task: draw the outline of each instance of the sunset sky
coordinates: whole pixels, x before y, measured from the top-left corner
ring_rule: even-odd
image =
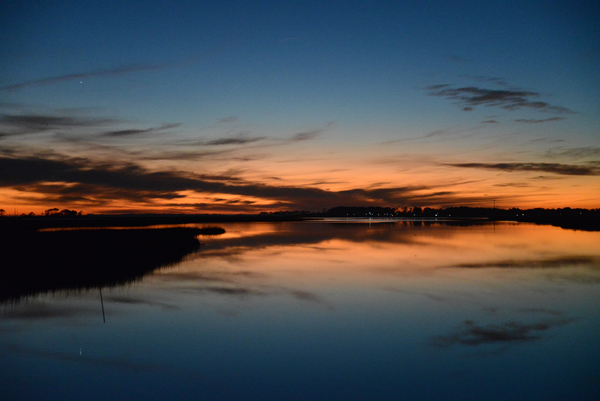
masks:
[[[449,2],[445,1],[255,1],[168,2],[162,1],[3,1],[0,23],[0,207],[8,213],[38,213],[53,206],[89,212],[241,213],[283,210],[320,210],[340,205],[374,205],[400,207],[492,206],[507,207],[600,207],[600,2],[592,1]]]

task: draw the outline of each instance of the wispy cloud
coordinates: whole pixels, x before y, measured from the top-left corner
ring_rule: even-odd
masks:
[[[529,124],[536,124],[548,122],[553,122],[562,120],[566,119],[563,117],[550,117],[552,118],[540,119],[516,119],[515,121],[517,122]]]
[[[449,166],[463,168],[469,168],[495,170],[511,172],[518,171],[530,171],[552,173],[562,175],[589,176],[596,176],[600,175],[600,167],[596,166],[574,165],[570,164],[548,163],[456,163],[454,164],[443,164]]]
[[[164,124],[159,127],[155,127],[143,129],[132,129],[120,130],[108,131],[101,134],[101,136],[108,137],[125,137],[136,136],[142,134],[150,134],[163,132],[172,129],[180,127],[183,124],[177,123],[172,124]]]
[[[60,83],[75,80],[80,80],[92,78],[97,78],[117,76],[132,73],[147,71],[161,70],[173,65],[171,64],[134,64],[131,65],[83,73],[76,73],[25,81],[10,85],[1,86],[0,91],[15,91],[35,86],[41,86]]]
[[[297,133],[290,138],[292,142],[297,142],[311,140],[317,138],[324,130],[319,129],[321,130],[316,130]]]
[[[362,205],[429,205],[452,201],[468,204],[482,200],[466,197],[451,191],[436,191],[433,187],[419,186],[404,186],[366,189],[358,188],[340,191],[331,191],[312,186],[273,185],[245,181],[234,175],[205,175],[173,170],[152,171],[130,162],[103,162],[81,157],[75,158],[53,154],[23,154],[9,151],[0,156],[0,187],[11,187],[31,195],[27,201],[43,204],[76,202],[80,204],[101,207],[120,201],[135,202],[150,206],[159,200],[183,200],[182,192],[191,191],[200,194],[227,194],[240,196],[240,201],[229,206],[238,209],[243,202],[261,199],[272,207],[312,210],[316,205],[320,208],[337,206],[341,204]]]
[[[424,135],[416,137],[405,138],[394,140],[382,142],[383,145],[388,145],[396,143],[400,143],[412,141],[426,140],[430,139],[447,138],[463,138],[473,135],[469,132],[477,131],[479,127],[464,128],[460,127],[461,128],[451,128],[436,130]]]
[[[292,136],[291,140],[297,142],[309,140],[314,139],[320,134],[320,131],[315,130],[315,131],[304,132],[298,133],[293,136]]]
[[[234,137],[217,139],[204,142],[202,143],[208,146],[231,145],[241,145],[245,144],[252,143],[264,140],[267,137],[245,137],[239,136],[241,137]]]
[[[456,101],[463,106],[463,110],[468,111],[472,110],[475,106],[493,106],[502,108],[508,110],[515,110],[523,108],[528,108],[551,113],[575,113],[566,107],[552,105],[546,102],[534,100],[541,95],[536,92],[520,90],[500,90],[475,87],[452,87],[447,84],[428,86],[429,95],[441,97]]]
[[[498,187],[502,187],[521,188],[526,188],[531,187],[531,185],[527,183],[504,183],[500,184],[494,184],[494,186]]]
[[[334,122],[330,122],[323,127],[316,129],[307,131],[299,132],[293,135],[289,140],[292,142],[298,142],[316,139],[317,137],[321,135],[333,126]]]
[[[560,139],[542,138],[538,138],[528,141],[531,143],[562,143],[566,141],[564,139]]]
[[[583,158],[594,157],[600,157],[600,147],[580,147],[576,148],[561,148],[548,150],[545,155],[545,156],[550,158],[565,157],[577,159]]]
[[[97,127],[117,123],[117,120],[108,118],[96,118],[72,116],[57,116],[37,114],[31,114],[11,115],[5,114],[0,116],[0,127],[4,127],[12,135],[19,135],[37,133],[59,129],[69,129],[78,128]]]

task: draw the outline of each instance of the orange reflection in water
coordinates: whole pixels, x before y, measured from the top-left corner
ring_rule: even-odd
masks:
[[[220,288],[223,293],[234,293],[238,288],[241,295],[248,287],[260,292],[275,287],[307,288],[311,290],[346,287],[361,288],[423,287],[444,289],[450,285],[466,288],[474,281],[480,284],[487,281],[490,285],[499,280],[553,280],[589,282],[600,280],[600,251],[596,248],[600,240],[600,233],[565,230],[556,227],[508,223],[482,224],[460,227],[439,223],[402,222],[373,224],[355,224],[324,222],[304,222],[300,223],[272,223],[224,224],[228,234],[201,240],[206,244],[196,258],[183,264],[177,269],[164,271],[155,279],[189,285],[194,281],[204,289]]]

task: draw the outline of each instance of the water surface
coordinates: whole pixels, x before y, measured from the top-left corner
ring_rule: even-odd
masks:
[[[95,289],[42,294],[1,306],[0,335],[0,379],[6,399],[116,399],[303,400],[477,399],[482,400],[596,400],[600,394],[600,233],[566,230],[554,227],[512,223],[457,225],[428,222],[364,222],[340,221],[223,224],[227,234],[217,237],[201,237],[201,251],[176,266],[157,270],[135,283],[102,289],[107,322],[103,323],[99,292]]]

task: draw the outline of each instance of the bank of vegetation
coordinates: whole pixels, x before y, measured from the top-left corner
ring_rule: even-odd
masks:
[[[219,227],[198,228],[179,227],[160,229],[119,229],[115,230],[103,229],[43,231],[0,231],[0,302],[15,301],[23,297],[48,292],[68,290],[82,290],[127,284],[140,279],[145,275],[159,268],[170,266],[180,262],[187,256],[198,251],[200,247],[198,235],[217,234],[224,231]]]
[[[125,214],[118,215],[88,214],[67,210],[49,209],[41,215],[0,216],[0,231],[28,231],[51,228],[144,227],[162,225],[177,225],[197,223],[212,224],[231,222],[260,222],[295,221],[310,218],[337,217],[374,218],[437,219],[485,219],[493,221],[507,221],[530,222],[541,224],[550,224],[566,228],[588,230],[600,230],[600,209],[563,208],[553,209],[536,208],[530,209],[512,208],[508,209],[471,207],[424,208],[418,207],[403,207],[399,208],[372,206],[340,206],[329,209],[324,209],[318,212],[310,211],[276,211],[257,214]]]

